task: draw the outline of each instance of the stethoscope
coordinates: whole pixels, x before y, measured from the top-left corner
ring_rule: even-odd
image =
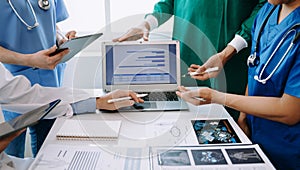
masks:
[[[296,27],[300,27],[300,23],[296,23],[298,24],[293,25],[284,35],[282,39],[280,41],[262,69],[259,75],[255,75],[254,78],[257,81],[263,84],[267,84],[265,83],[272,77],[274,73],[278,68],[285,58],[296,42],[299,38],[300,34],[300,32],[297,33]],[[282,57],[273,70],[266,78],[262,79],[262,76],[267,66],[284,41],[290,33],[294,33],[294,37],[289,46]],[[258,65],[260,61],[258,54],[257,56],[257,52],[259,45],[259,43],[263,29],[268,21],[268,20],[276,8],[276,5],[270,12],[267,16],[262,25],[259,31],[255,47],[254,52],[254,53],[249,56],[247,61],[247,65],[250,67],[253,67],[258,66]]]
[[[27,2],[31,10],[32,15],[33,13],[34,19],[34,23],[33,25],[29,25],[19,14],[16,10],[11,2],[11,0],[8,0],[8,2],[10,6],[20,21],[26,26],[28,30],[32,30],[32,29],[37,27],[39,24],[37,20],[36,14],[33,8],[31,2],[30,4],[30,0],[27,0]],[[49,0],[38,0],[38,4],[40,8],[44,10],[48,10],[50,8],[50,4]]]

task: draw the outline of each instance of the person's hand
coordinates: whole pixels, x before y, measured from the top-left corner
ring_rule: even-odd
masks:
[[[192,78],[204,81],[210,78],[217,77],[220,72],[221,71],[223,67],[223,63],[220,58],[221,53],[217,53],[209,58],[202,66],[194,64],[193,64],[188,68],[188,72],[195,72],[202,73],[195,76],[191,76]],[[204,73],[208,68],[212,68],[214,67],[218,67],[218,71],[214,71],[209,73]]]
[[[144,100],[136,96],[136,93],[130,90],[115,90],[99,98],[98,97],[96,102],[97,104],[96,108],[98,109],[109,110],[116,110],[122,107],[132,106],[135,102],[139,103],[144,102]],[[132,98],[131,100],[125,100],[117,102],[111,103],[106,102],[111,99],[124,97],[128,97],[128,96]]]
[[[223,93],[217,91],[209,88],[201,88],[194,90],[189,90],[187,89],[183,86],[179,86],[178,89],[178,91],[176,91],[176,94],[184,100],[194,105],[200,105],[214,103],[224,104],[225,102],[225,97],[223,94]]]
[[[26,61],[29,62],[25,65],[31,66],[30,67],[46,69],[54,69],[56,66],[67,53],[69,53],[69,49],[66,49],[54,55],[52,55],[56,50],[57,48],[55,44],[54,46],[48,49],[39,51],[35,53],[31,54],[27,54],[29,55],[29,59]]]
[[[68,40],[74,38],[76,38],[76,33],[78,33],[74,30],[70,31],[63,36],[63,35],[60,34],[62,33],[57,33],[57,34],[56,38],[57,36],[57,41],[58,45],[60,45],[67,41]],[[57,32],[60,32],[58,29]]]
[[[194,105],[198,105],[207,104],[211,103],[211,92],[212,90],[208,88],[204,88],[200,90],[201,89],[194,90],[190,90],[186,88],[183,86],[179,86],[177,91],[176,92],[177,95],[184,100]],[[200,100],[201,97],[204,100]]]
[[[76,36],[77,32],[74,30],[67,32],[65,36],[69,39],[76,38]]]
[[[200,74],[196,76],[192,76],[192,78],[200,80],[208,80],[206,79],[217,77],[218,75],[221,71],[226,63],[236,52],[235,48],[229,45],[220,52],[212,56],[201,66],[193,64],[192,64],[188,70],[190,72],[194,72],[203,73],[206,69],[216,67],[218,67],[218,71],[216,71],[208,73]]]
[[[144,22],[137,26],[130,29],[124,34],[121,36],[112,40],[115,42],[130,41],[134,41],[142,38],[146,41],[148,41],[150,27],[148,23],[149,22],[144,21]]]
[[[5,149],[14,138],[18,136],[23,132],[27,129],[26,128],[24,129],[23,129],[12,134],[8,136],[1,138],[0,139],[0,153],[4,151]]]
[[[238,120],[238,124],[245,134],[246,134],[249,138],[251,134],[250,131],[249,127],[247,123],[247,119],[246,115],[247,117],[246,113],[240,112],[240,114]]]

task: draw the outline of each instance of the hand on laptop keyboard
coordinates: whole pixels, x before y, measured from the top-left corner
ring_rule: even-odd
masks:
[[[148,96],[144,97],[143,96],[144,101],[178,101],[178,97],[175,92],[171,91],[173,92],[142,92],[144,93],[148,93]]]

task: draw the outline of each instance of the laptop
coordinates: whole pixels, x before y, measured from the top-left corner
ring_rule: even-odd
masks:
[[[10,135],[11,134],[27,127],[35,124],[42,119],[49,113],[51,112],[51,111],[61,100],[58,99],[48,104],[46,104],[31,111],[25,113],[17,117],[6,122],[1,123],[0,126],[1,131],[0,132],[0,139]]]
[[[188,110],[188,105],[176,95],[175,91],[180,84],[180,54],[179,41],[171,40],[173,41],[141,41],[143,42],[135,41],[130,41],[118,43],[110,42],[103,42],[102,47],[103,59],[102,63],[103,73],[103,87],[104,91],[109,92],[117,89],[132,90],[138,93],[144,93],[148,94],[144,99],[145,103],[137,103],[132,107],[126,107],[119,110],[132,111],[136,110],[143,111],[169,111]]]

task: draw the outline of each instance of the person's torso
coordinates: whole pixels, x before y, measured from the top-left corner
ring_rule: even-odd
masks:
[[[187,1],[183,0],[174,0],[174,7],[173,12],[175,19],[174,18],[173,38],[181,41],[181,58],[185,66],[182,66],[182,70],[186,70],[191,64],[197,64],[202,65],[211,56],[219,51],[224,49],[233,38],[237,31],[241,29],[241,24],[249,17],[255,7],[258,3],[258,0],[191,0]],[[245,82],[246,78],[241,80],[243,82],[238,86],[232,85],[227,83],[221,79],[216,84],[220,84],[216,88],[224,89],[228,88],[228,90],[233,91],[244,92]],[[234,73],[238,78],[246,76],[246,66],[242,67],[243,72],[236,72]],[[236,63],[242,61],[238,59],[232,59],[229,63],[235,67],[236,67]],[[197,85],[215,84],[213,82],[207,83],[198,81]],[[183,81],[183,84],[190,84],[186,82],[194,81],[192,79],[186,78],[187,80]],[[233,68],[225,68],[225,70],[232,72],[236,70]],[[243,56],[235,56],[239,58]],[[234,88],[238,90],[231,90]]]
[[[187,1],[179,0],[174,0],[174,12],[175,18],[177,17],[188,22],[179,24],[174,24],[174,33],[181,34],[190,34],[190,38],[196,38],[193,36],[198,35],[189,30],[189,24],[196,26],[199,30],[204,33],[215,47],[217,51],[222,50],[232,38],[234,38],[235,33],[239,30],[241,25],[243,21],[249,17],[255,6],[258,2],[258,0],[209,0],[211,1],[203,0],[191,0]],[[184,37],[188,37],[187,35]],[[190,39],[189,41],[194,39]]]
[[[48,0],[50,4],[50,8],[46,10],[40,8],[37,0],[29,0],[30,4],[25,0],[10,0],[11,6],[7,1],[3,1],[0,5],[0,25],[2,25],[0,28],[0,46],[13,51],[24,54],[29,54],[37,52],[41,50],[47,49],[55,45],[56,37],[56,24],[57,20],[56,1],[54,0]],[[53,70],[34,69],[24,66],[8,64],[5,64],[5,67],[12,72],[13,75],[24,75],[30,80],[32,84],[38,83],[42,85],[49,86],[59,86],[60,84],[63,69],[65,66],[60,64]],[[25,24],[20,20],[22,20],[30,26],[34,26],[35,20],[39,24],[38,26],[29,30]],[[16,11],[14,13],[13,7]]]
[[[300,12],[300,8],[292,13],[279,24],[277,24],[278,12],[279,7],[277,7],[271,16],[265,27],[262,32],[257,52],[260,60],[258,66],[253,67],[249,67],[248,73],[248,82],[249,90],[248,92],[250,96],[267,96],[280,97],[283,95],[285,88],[291,69],[294,65],[298,55],[298,51],[299,43],[296,43],[293,47],[283,59],[284,55],[292,41],[295,36],[296,32],[299,32],[300,27],[297,28],[295,33],[294,31],[290,32],[284,40],[281,45],[278,45],[283,38],[283,37],[289,30],[293,26],[297,23],[300,24],[300,20],[299,18]],[[256,44],[259,31],[262,23],[266,17],[270,10],[267,10],[263,16],[259,16],[258,20],[260,24],[256,26],[255,31],[253,36],[251,53],[254,54],[254,48]],[[272,74],[272,76],[267,80],[265,84],[255,80],[253,76],[257,76],[261,79],[265,79]],[[283,61],[278,65],[281,59]]]
[[[299,26],[296,32],[293,31],[290,33],[277,50],[276,49],[283,37],[293,25],[300,22],[299,16],[300,14],[300,7],[292,13],[279,24],[277,24],[279,6],[277,8],[270,17],[266,26],[263,30],[259,43],[259,47],[257,53],[260,59],[259,65],[254,67],[249,67],[248,86],[248,96],[257,96],[280,97],[284,94],[287,89],[287,85],[291,84],[289,76],[294,75],[292,69],[296,67],[296,60],[299,60],[299,42],[295,44],[283,60],[281,64],[276,68],[277,65],[283,57],[296,33],[300,31]],[[299,146],[300,140],[300,123],[293,126],[249,115],[247,116],[251,125],[252,137],[253,143],[257,143],[261,145],[277,168],[281,169],[282,168],[300,167],[300,150]],[[254,52],[254,47],[256,43],[260,27],[272,7],[271,5],[264,7],[257,19],[257,23],[253,37],[252,52]],[[274,70],[274,74],[264,84],[254,79],[254,76],[258,76],[260,80],[266,79]],[[294,80],[298,85],[300,80],[298,76],[298,80]],[[298,92],[290,95],[300,96]],[[275,53],[271,60],[272,53]],[[267,64],[268,58],[271,61]]]

